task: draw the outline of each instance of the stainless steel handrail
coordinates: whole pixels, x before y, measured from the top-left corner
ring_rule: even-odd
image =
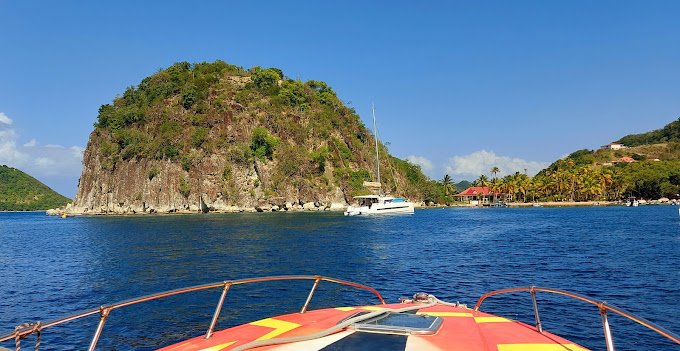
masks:
[[[305,313],[318,284],[323,281],[350,286],[355,288],[369,291],[376,295],[382,304],[386,302],[377,290],[368,286],[344,280],[322,276],[296,275],[288,276],[273,276],[225,281],[199,285],[177,289],[117,302],[109,305],[103,305],[97,308],[81,312],[48,322],[37,324],[26,324],[19,327],[12,333],[0,336],[0,343],[12,339],[16,340],[18,349],[21,340],[34,333],[38,333],[47,328],[96,314],[101,315],[97,328],[88,348],[89,351],[94,350],[101,334],[105,323],[112,310],[148,301],[160,299],[166,297],[192,292],[213,289],[221,287],[222,292],[209,327],[205,335],[206,340],[212,335],[221,311],[227,292],[231,286],[254,283],[275,281],[298,280],[313,280],[314,284],[300,312]]]
[[[646,320],[602,301],[597,301],[593,299],[579,294],[557,289],[531,286],[532,287],[520,287],[497,290],[484,294],[479,298],[474,307],[474,311],[479,311],[480,306],[486,298],[497,295],[518,292],[531,292],[537,331],[543,332],[537,305],[536,296],[536,292],[545,292],[570,297],[597,306],[600,312],[602,318],[603,330],[608,351],[614,351],[614,345],[607,317],[607,312],[610,311],[627,318],[652,330],[660,334],[674,342],[680,345],[680,337],[669,331]]]

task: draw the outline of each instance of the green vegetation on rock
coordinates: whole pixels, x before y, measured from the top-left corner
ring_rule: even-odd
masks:
[[[195,196],[204,189],[196,177],[202,177],[207,160],[214,156],[229,163],[225,168],[210,172],[209,178],[217,175],[222,195],[230,201],[242,199],[251,203],[273,197],[296,195],[302,200],[334,197],[339,187],[346,199],[365,192],[362,186],[363,181],[376,180],[373,136],[363,124],[354,109],[346,106],[327,83],[315,80],[305,82],[286,77],[282,69],[254,67],[247,70],[221,61],[210,63],[177,63],[142,80],[140,84],[129,88],[112,102],[101,107],[88,147],[93,149],[103,170],[113,174],[122,161],[143,164],[147,161],[180,165],[185,174],[180,180],[179,190],[184,197]],[[386,170],[383,179],[384,188],[391,193],[410,197],[415,200],[424,200],[433,195],[425,189],[434,185],[417,166],[391,156],[381,144],[380,168]],[[159,174],[154,170],[145,170],[144,175],[150,180]],[[257,172],[257,181],[247,180],[250,168]],[[117,199],[118,203],[124,203],[127,199]],[[212,186],[212,177],[206,186]]]
[[[0,211],[20,211],[43,210],[65,206],[71,200],[57,193],[44,184],[27,174],[17,169],[9,167],[4,165],[0,165]]]
[[[261,159],[266,158],[271,159],[273,155],[274,150],[279,143],[277,138],[269,134],[267,130],[263,128],[259,127],[254,129],[252,133],[251,144],[251,148],[253,155]]]

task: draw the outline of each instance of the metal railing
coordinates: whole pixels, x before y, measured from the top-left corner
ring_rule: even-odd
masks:
[[[305,313],[317,287],[321,281],[325,281],[369,291],[376,295],[382,304],[386,304],[378,291],[368,286],[356,283],[328,277],[320,276],[294,275],[290,276],[274,276],[225,281],[194,286],[172,290],[127,300],[103,306],[44,323],[39,322],[22,324],[16,328],[14,332],[0,336],[0,343],[14,338],[17,351],[21,348],[20,341],[33,334],[37,334],[36,349],[40,343],[40,334],[42,330],[78,319],[98,314],[100,318],[96,330],[87,351],[93,351],[96,347],[106,321],[111,311],[117,309],[149,301],[191,292],[222,288],[222,291],[209,326],[205,334],[206,339],[211,337],[213,333],[228,291],[233,286],[254,283],[275,281],[298,280],[313,280],[314,282],[300,313]]]
[[[474,307],[474,311],[479,311],[480,306],[486,298],[496,295],[519,292],[530,292],[532,299],[536,328],[539,332],[543,332],[536,296],[536,292],[545,292],[565,296],[585,302],[597,306],[601,316],[606,346],[608,351],[614,351],[614,345],[608,319],[606,314],[610,311],[629,319],[646,327],[660,334],[674,342],[680,345],[680,337],[665,329],[646,320],[602,301],[597,301],[591,298],[574,293],[558,289],[537,287],[522,287],[503,289],[490,292],[483,295],[479,298]]]

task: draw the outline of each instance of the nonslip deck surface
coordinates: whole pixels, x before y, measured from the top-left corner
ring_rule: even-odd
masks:
[[[510,351],[582,351],[586,349],[574,343],[547,332],[540,333],[532,326],[482,312],[477,312],[466,308],[438,305],[419,309],[416,314],[425,314],[442,318],[442,324],[434,335],[392,335],[345,330],[322,338],[295,343],[261,347],[252,350],[330,350],[334,351],[357,350],[425,350]],[[188,350],[193,351],[226,351],[255,340],[263,340],[312,334],[336,325],[341,321],[361,311],[373,311],[381,309],[397,309],[409,306],[402,304],[355,307],[344,307],[309,311],[304,314],[295,313],[261,320],[216,332],[211,338],[206,340],[201,336],[160,349],[164,351]]]

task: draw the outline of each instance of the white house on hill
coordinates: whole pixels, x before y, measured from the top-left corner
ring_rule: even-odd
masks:
[[[613,143],[610,143],[601,147],[601,149],[619,150],[627,147],[623,144],[611,142]]]

